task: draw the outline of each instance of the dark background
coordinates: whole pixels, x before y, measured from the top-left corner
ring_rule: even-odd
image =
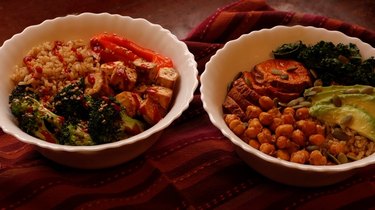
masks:
[[[0,0],[0,44],[15,34],[21,32],[25,27],[40,23],[44,20],[75,13],[90,12],[104,12],[113,13],[130,16],[136,18],[141,17],[158,24],[169,30],[182,40],[193,28],[207,17],[216,11],[216,9],[236,1],[232,0],[77,0],[55,0],[51,1],[39,0]],[[280,10],[309,13],[343,20],[349,23],[356,24],[375,31],[375,0],[265,0],[269,5],[275,9]]]

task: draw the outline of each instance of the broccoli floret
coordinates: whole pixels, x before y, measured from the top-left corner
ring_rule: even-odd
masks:
[[[19,104],[27,101],[24,101],[24,97],[28,97],[33,98],[37,100],[39,100],[39,95],[29,89],[30,87],[27,85],[17,85],[9,96],[9,102],[12,113],[15,117],[17,117],[21,115],[25,112],[24,108],[27,106]]]
[[[57,93],[52,102],[52,106],[54,107],[56,114],[63,116],[70,119],[88,119],[88,113],[86,103],[86,99],[84,94],[85,84],[83,78],[79,80],[64,87],[61,91]]]
[[[88,130],[92,139],[96,144],[100,144],[112,142],[117,140],[117,135],[115,131],[117,127],[115,121],[120,117],[119,113],[118,106],[113,100],[115,99],[102,97],[103,98],[90,98],[90,108],[88,124]]]
[[[64,121],[63,117],[55,114],[47,108],[35,98],[36,96],[31,91],[27,91],[22,94],[20,91],[26,87],[17,86],[13,91],[9,97],[9,101],[10,109],[12,113],[17,119],[19,123],[20,128],[29,134],[45,140],[52,142],[56,142],[56,133],[60,131],[61,128]]]
[[[114,98],[107,98],[92,98],[90,103],[91,107],[89,115],[88,128],[91,137],[96,144],[99,144],[113,142],[121,139],[126,138],[144,131],[145,127],[145,124],[138,120],[132,118],[127,115],[123,107],[120,106]]]
[[[132,118],[127,115],[123,107],[112,97],[105,97],[97,98],[81,94],[81,91],[76,88],[81,84],[76,83],[66,87],[55,99],[53,105],[56,109],[49,109],[42,103],[38,101],[38,95],[32,91],[28,91],[26,86],[17,86],[9,97],[10,110],[17,119],[19,123],[19,127],[27,133],[34,136],[47,141],[67,145],[93,145],[107,143],[117,141],[123,138],[126,138],[144,131],[146,125],[140,121]],[[72,96],[79,96],[80,98],[65,99],[63,92],[67,95]],[[56,110],[54,113],[50,110]]]
[[[62,144],[66,145],[85,146],[93,145],[95,144],[92,139],[89,133],[88,132],[88,126],[87,121],[82,121],[76,122],[76,120],[74,121],[65,121],[61,130],[60,134],[58,138],[59,143]]]

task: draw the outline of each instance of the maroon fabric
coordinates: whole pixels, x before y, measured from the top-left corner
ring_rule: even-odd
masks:
[[[211,209],[215,208],[232,209],[367,209],[375,206],[375,166],[367,167],[343,182],[331,186],[316,188],[303,188],[287,186],[274,182],[262,176],[245,164],[235,153],[231,144],[209,120],[202,106],[198,91],[188,110],[165,131],[159,141],[142,156],[118,166],[101,170],[83,170],[64,167],[48,160],[35,151],[32,146],[23,143],[0,130],[0,209],[49,209],[53,208],[60,209]],[[268,28],[278,25],[310,25],[341,31],[351,36],[357,37],[375,47],[375,33],[359,26],[347,24],[342,21],[314,15],[289,12],[275,11],[263,1],[247,0],[236,2],[218,10],[201,23],[184,41],[195,56],[200,73],[204,71],[204,66],[211,56],[228,41],[237,38],[242,34],[263,28]]]

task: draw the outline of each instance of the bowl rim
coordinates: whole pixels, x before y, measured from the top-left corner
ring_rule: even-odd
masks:
[[[221,125],[225,120],[222,118],[216,118],[216,116],[212,114],[207,103],[206,97],[209,98],[209,94],[205,92],[205,82],[208,78],[208,70],[210,71],[211,67],[216,59],[219,60],[227,48],[235,48],[235,45],[247,39],[251,39],[264,33],[272,33],[279,30],[313,30],[340,36],[344,37],[349,41],[347,42],[361,43],[365,46],[371,48],[375,57],[375,48],[355,37],[351,37],[339,31],[311,26],[293,25],[295,26],[284,26],[280,25],[271,28],[267,28],[254,31],[242,35],[236,39],[229,41],[212,56],[205,66],[205,70],[201,76],[201,84],[200,89],[203,106],[209,116],[210,121],[220,130],[222,134],[230,140],[233,144],[247,153],[254,155],[267,162],[289,168],[305,171],[334,173],[353,170],[370,165],[375,164],[375,153],[369,156],[360,160],[338,165],[327,165],[321,166],[301,164],[279,159],[261,152],[261,151],[251,147],[232,132],[227,126],[223,128]]]
[[[113,14],[106,12],[97,13],[89,12],[85,12],[77,14],[71,14],[44,20],[41,23],[28,26],[20,32],[15,34],[0,46],[0,52],[5,48],[7,48],[12,42],[26,33],[31,33],[31,31],[36,30],[46,24],[52,24],[56,21],[63,21],[70,20],[75,21],[81,18],[116,18],[121,20],[141,23],[158,30],[170,39],[175,41],[179,48],[183,50],[184,55],[188,58],[183,62],[189,62],[183,65],[188,66],[194,79],[191,82],[191,87],[184,99],[185,101],[179,109],[178,113],[173,116],[169,115],[172,108],[172,106],[166,116],[157,123],[141,133],[118,141],[104,144],[88,146],[81,146],[63,145],[55,143],[51,143],[32,136],[19,129],[19,127],[15,128],[10,127],[5,123],[0,122],[0,126],[4,132],[13,136],[23,142],[36,146],[40,148],[58,151],[73,152],[87,152],[87,153],[105,150],[113,149],[115,148],[133,144],[133,143],[146,140],[154,134],[160,132],[172,124],[172,122],[182,115],[187,108],[194,97],[194,92],[198,86],[199,83],[197,78],[198,76],[197,63],[195,60],[194,56],[188,49],[187,44],[178,39],[172,32],[158,24],[153,23],[143,18],[134,18],[129,16],[117,14]]]

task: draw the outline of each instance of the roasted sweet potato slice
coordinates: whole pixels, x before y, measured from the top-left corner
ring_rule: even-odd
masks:
[[[237,91],[246,99],[251,103],[257,105],[260,97],[260,95],[248,85],[243,77],[241,77],[234,81],[232,87],[236,88]]]
[[[267,84],[278,89],[282,92],[300,92],[307,87],[311,86],[312,82],[311,80],[309,71],[299,62],[293,60],[271,59],[255,65],[254,70],[253,70],[257,77],[257,82],[260,83]]]
[[[245,119],[246,117],[245,111],[241,109],[241,107],[237,104],[235,100],[233,100],[230,96],[226,96],[224,103],[223,102],[223,107],[224,113],[228,113],[235,114],[241,118],[241,119]]]
[[[232,87],[228,93],[228,97],[229,96],[242,108],[240,109],[246,110],[246,107],[250,105],[252,105],[252,103],[247,100],[244,96],[244,95],[241,94],[241,92],[239,92],[235,86],[233,87]]]

